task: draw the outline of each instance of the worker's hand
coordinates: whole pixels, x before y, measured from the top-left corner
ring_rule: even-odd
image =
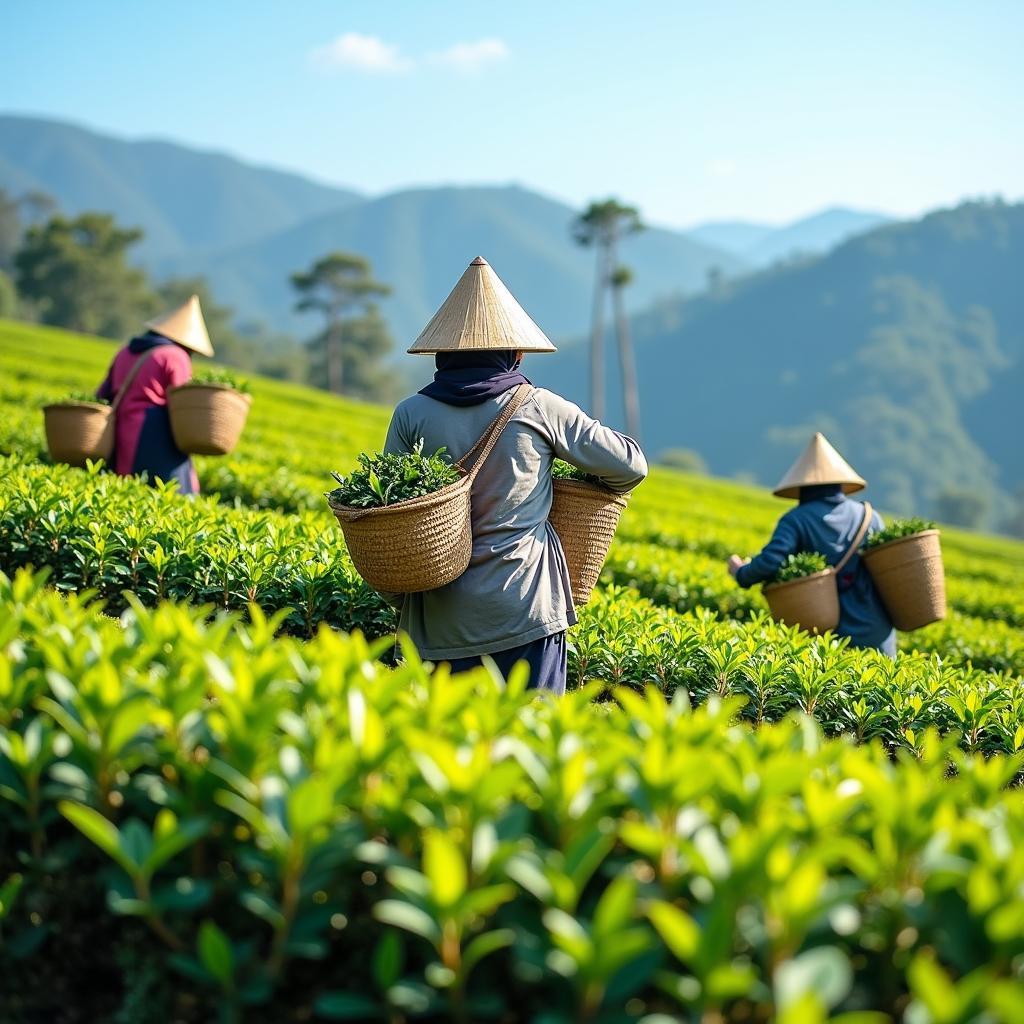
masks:
[[[734,554],[728,558],[728,570],[731,576],[735,577],[739,568],[746,564],[749,560]]]

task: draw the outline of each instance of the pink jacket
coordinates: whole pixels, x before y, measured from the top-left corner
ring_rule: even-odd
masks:
[[[187,382],[192,376],[192,364],[188,353],[176,344],[163,344],[139,354],[131,352],[127,346],[116,354],[106,379],[98,391],[100,397],[112,399],[126,379],[137,360],[142,359],[146,361],[132,382],[116,413],[115,472],[121,475],[129,475],[146,469],[145,465],[136,465],[138,442],[147,411],[154,406],[166,406],[168,389]],[[193,484],[198,491],[198,482],[192,467]]]

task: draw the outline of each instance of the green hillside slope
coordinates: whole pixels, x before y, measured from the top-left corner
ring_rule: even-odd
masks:
[[[198,460],[204,490],[239,508],[216,513],[219,540],[196,525],[217,506],[202,502],[202,513],[172,514],[164,525],[161,510],[169,499],[139,484],[104,475],[86,480],[82,471],[55,472],[36,463],[46,457],[40,406],[73,390],[95,386],[115,348],[111,344],[63,332],[0,321],[0,454],[16,456],[7,466],[8,497],[19,504],[42,486],[60,513],[53,528],[64,536],[61,558],[52,563],[66,587],[95,582],[82,568],[93,541],[94,517],[116,532],[138,521],[138,508],[153,506],[148,543],[159,543],[174,565],[189,565],[175,596],[215,596],[243,608],[252,585],[274,596],[270,608],[315,602],[300,618],[305,630],[319,621],[386,629],[388,612],[355,582],[340,534],[322,499],[332,469],[349,469],[360,451],[377,449],[383,440],[389,411],[277,382],[255,379],[253,410],[243,440],[231,458]],[[685,617],[704,608],[729,625],[723,636],[761,636],[765,606],[759,592],[738,590],[723,564],[730,552],[753,553],[786,506],[763,491],[728,482],[656,471],[630,503],[606,569],[605,582],[626,588],[603,609],[596,603],[577,636],[581,660],[575,663],[579,678],[640,679],[694,670],[686,647],[658,641],[641,657],[629,625],[639,614],[656,636],[669,629],[700,636],[700,628]],[[949,530],[945,534],[952,619],[903,638],[904,648],[936,652],[990,670],[1024,672],[1024,544]],[[115,571],[100,589],[119,605],[125,577]],[[47,533],[18,541],[49,561]],[[249,537],[247,561],[236,563],[229,556],[239,537]],[[196,564],[204,564],[202,585],[191,581]],[[98,508],[96,517],[81,514],[80,503]],[[259,584],[245,580],[260,564]],[[224,594],[223,571],[234,581]]]
[[[151,265],[179,253],[237,245],[355,201],[359,197],[352,191],[319,184],[295,174],[249,165],[223,154],[204,152],[165,142],[119,140],[66,123],[10,115],[0,117],[0,187],[18,195],[34,189],[52,196],[66,213],[94,210],[113,213],[120,223],[143,228],[146,235],[139,252]]]
[[[1024,297],[1019,270],[1024,254],[1024,205],[972,203],[916,221],[886,226],[851,240],[824,257],[780,267],[726,285],[717,293],[681,303],[667,303],[634,319],[645,440],[653,451],[679,445],[700,450],[717,474],[747,474],[764,483],[774,482],[813,429],[822,429],[871,482],[873,501],[903,511],[929,511],[942,490],[953,488],[983,496],[996,512],[998,490],[1011,491],[1022,478],[1019,437],[1021,420],[1014,388],[1000,383],[1006,374],[1018,374],[1024,355]],[[576,398],[583,398],[585,352],[579,349],[558,362],[536,363],[535,374]]]

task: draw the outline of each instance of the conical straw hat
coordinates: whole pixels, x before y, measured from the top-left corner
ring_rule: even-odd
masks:
[[[408,351],[412,353],[427,353],[480,350],[517,350],[527,352],[555,352],[556,348],[525,311],[482,256],[473,260],[452,291]]]
[[[813,437],[804,451],[785,474],[773,492],[777,496],[787,498],[799,498],[800,487],[834,484],[840,484],[845,493],[850,493],[863,489],[867,484],[842,457],[819,431]]]
[[[214,350],[208,334],[197,294],[192,296],[185,303],[175,310],[159,318],[146,322],[146,327],[197,353],[207,356],[213,356]]]

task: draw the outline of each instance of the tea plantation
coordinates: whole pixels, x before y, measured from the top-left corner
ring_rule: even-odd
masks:
[[[249,427],[235,456],[198,462],[206,496],[192,502],[132,480],[46,464],[40,405],[98,382],[114,349],[102,341],[0,321],[0,1021],[595,1021],[976,1022],[1024,1020],[1024,797],[1018,786],[1024,751],[1024,545],[944,529],[951,617],[907,638],[896,662],[770,623],[759,593],[738,591],[723,567],[728,553],[756,551],[785,505],[753,488],[657,470],[630,503],[600,589],[571,636],[573,693],[559,703],[531,701],[517,678],[502,687],[484,671],[453,679],[395,651],[393,613],[356,576],[323,498],[331,469],[350,470],[359,452],[380,447],[388,411],[257,379]]]

